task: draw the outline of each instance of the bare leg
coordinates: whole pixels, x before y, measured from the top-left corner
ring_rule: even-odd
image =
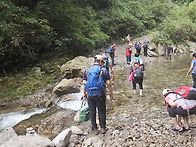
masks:
[[[177,120],[177,118],[175,117],[171,117],[172,123],[173,121],[174,126],[176,129],[180,129],[181,128],[178,123]]]
[[[134,94],[136,94],[136,90],[133,90]]]
[[[188,116],[184,116],[183,118],[185,126],[185,129],[188,129],[189,127],[188,120]]]
[[[177,118],[178,124],[182,129],[183,125],[181,121],[182,116],[180,115],[178,115],[178,120]]]
[[[144,95],[142,93],[142,89],[140,89],[140,96]]]

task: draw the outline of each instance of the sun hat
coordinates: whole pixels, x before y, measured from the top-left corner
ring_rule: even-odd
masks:
[[[104,59],[102,55],[96,55],[95,58],[97,60],[103,61]]]
[[[162,92],[163,96],[165,96],[169,93],[172,92],[170,89],[164,89]]]

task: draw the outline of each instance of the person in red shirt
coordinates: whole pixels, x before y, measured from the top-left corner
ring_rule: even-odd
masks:
[[[126,60],[127,64],[130,64],[131,58],[131,44],[129,44],[126,48]]]

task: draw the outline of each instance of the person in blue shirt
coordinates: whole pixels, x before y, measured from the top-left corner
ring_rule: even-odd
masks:
[[[90,68],[101,68],[101,70],[103,74],[103,80],[106,84],[109,90],[110,95],[110,99],[113,100],[113,94],[112,85],[110,81],[110,77],[109,73],[107,69],[103,67],[104,61],[104,60],[103,56],[99,55],[96,55],[95,57],[94,64],[90,67],[86,69],[83,75],[83,86],[82,84],[83,92],[83,98],[87,98],[88,106],[89,106],[90,118],[92,126],[92,130],[97,136],[99,133],[96,121],[96,108],[98,109],[99,123],[99,124],[101,128],[101,133],[104,134],[106,133],[106,94],[104,89],[104,93],[101,94],[101,96],[89,96],[89,94],[87,90],[86,92],[85,85],[88,80],[89,72],[90,72]]]
[[[192,59],[190,67],[187,73],[187,75],[189,75],[191,71],[192,75],[193,83],[193,87],[196,88],[196,53],[193,54],[193,59]]]
[[[171,61],[171,56],[173,52],[173,48],[172,48],[171,44],[168,44],[167,49],[167,60],[170,59]]]

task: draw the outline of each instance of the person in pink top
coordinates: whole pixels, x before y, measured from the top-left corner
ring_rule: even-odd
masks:
[[[192,130],[189,128],[188,119],[188,115],[196,114],[196,100],[191,100],[183,98],[180,95],[173,92],[169,89],[164,89],[162,93],[165,99],[165,104],[166,102],[168,112],[174,125],[174,129],[171,130],[174,132],[178,132],[185,131],[189,132]],[[181,121],[181,116],[183,117],[184,123],[185,126],[183,128]],[[178,115],[178,120],[177,118]]]

